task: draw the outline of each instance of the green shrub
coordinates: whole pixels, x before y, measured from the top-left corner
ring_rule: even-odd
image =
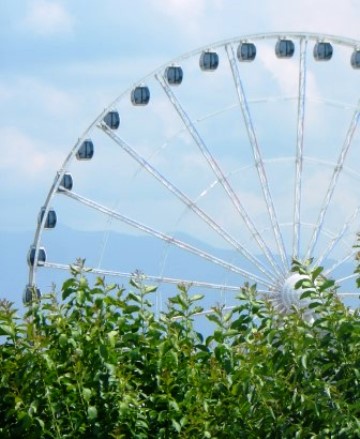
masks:
[[[297,309],[286,315],[277,314],[268,300],[259,298],[255,286],[246,285],[240,290],[238,306],[229,312],[217,307],[208,317],[213,329],[207,337],[195,331],[193,323],[201,309],[197,304],[202,296],[191,296],[186,288],[179,286],[176,296],[169,300],[168,312],[156,315],[149,299],[156,289],[136,280],[131,281],[129,292],[115,285],[108,285],[100,278],[92,288],[83,272],[73,268],[72,277],[64,283],[60,303],[53,294],[33,302],[22,319],[18,318],[11,303],[0,301],[0,438],[284,438],[360,438],[360,325],[359,312],[349,310],[337,299],[334,284],[323,277],[320,268],[312,271],[308,267],[295,263],[293,270],[305,275],[299,284],[313,314],[313,319],[303,318],[309,310]]]

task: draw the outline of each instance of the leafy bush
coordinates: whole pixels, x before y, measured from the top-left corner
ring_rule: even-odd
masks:
[[[5,301],[0,302],[0,396],[0,437],[5,438],[295,438],[360,438],[360,325],[359,312],[349,310],[337,299],[334,284],[323,277],[320,268],[312,271],[306,266],[294,263],[294,270],[302,275],[298,287],[302,287],[302,297],[310,302],[308,309],[296,309],[288,315],[277,314],[268,300],[259,298],[255,286],[246,285],[240,290],[238,307],[228,311],[218,307],[207,317],[213,324],[213,331],[206,338],[194,329],[195,314],[202,310],[196,305],[201,296],[191,296],[185,287],[179,285],[177,293],[169,302],[168,311],[157,317],[149,300],[155,289],[133,279],[129,292],[114,285],[108,285],[100,278],[92,288],[81,270],[73,268],[71,278],[63,284],[60,304],[53,294],[32,303],[23,319],[18,318],[11,304]],[[313,318],[307,318],[310,308]]]

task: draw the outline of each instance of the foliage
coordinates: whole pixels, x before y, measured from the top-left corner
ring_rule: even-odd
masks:
[[[53,294],[32,303],[23,319],[18,318],[11,304],[5,301],[0,302],[0,396],[0,437],[9,438],[261,438],[360,438],[360,326],[359,311],[350,311],[337,299],[334,283],[323,278],[321,268],[311,269],[295,262],[292,269],[302,275],[297,287],[302,288],[302,297],[308,301],[307,309],[296,309],[288,315],[277,314],[268,300],[259,298],[255,286],[246,285],[240,290],[238,307],[228,311],[218,307],[207,317],[213,324],[213,331],[206,338],[194,329],[195,314],[202,310],[196,304],[202,296],[191,296],[185,286],[179,286],[176,296],[169,300],[168,311],[157,317],[148,298],[156,288],[145,286],[139,278],[133,279],[128,292],[99,278],[92,288],[82,271],[73,266],[72,275],[63,285],[60,304]]]

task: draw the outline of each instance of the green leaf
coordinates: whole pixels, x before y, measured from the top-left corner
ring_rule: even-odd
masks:
[[[79,280],[79,287],[82,288],[86,288],[88,286],[88,282],[87,279],[83,276],[81,276]]]
[[[45,424],[43,420],[38,417],[35,418],[35,419],[38,423],[41,429],[44,430],[45,428]]]
[[[233,314],[233,312],[231,311],[227,313],[224,315],[224,321],[227,322],[230,320]]]
[[[157,291],[157,286],[146,286],[144,289],[144,293],[147,294],[152,293]]]
[[[202,294],[198,294],[191,296],[189,299],[190,303],[192,303],[200,300],[204,298],[204,295]]]
[[[319,291],[322,292],[335,286],[335,281],[334,280],[326,279],[319,287]]]
[[[307,306],[311,309],[323,306],[323,303],[319,302],[313,302],[311,303]]]
[[[180,433],[181,431],[181,425],[174,419],[171,420],[173,426],[177,433]]]
[[[107,347],[103,344],[100,344],[99,349],[100,354],[103,359],[106,360],[108,359],[108,351]]]
[[[65,300],[72,294],[74,293],[76,285],[76,280],[73,278],[71,278],[64,282],[64,283],[62,287],[62,299]]]
[[[103,297],[96,297],[95,302],[94,302],[97,308],[100,308],[98,309],[102,308],[104,301]]]
[[[206,317],[208,320],[213,322],[220,326],[221,326],[222,323],[220,317],[218,315],[214,314],[209,314],[207,315],[206,316]]]
[[[132,300],[138,303],[141,303],[141,297],[138,295],[133,293],[129,293],[128,296],[128,300]]]
[[[172,366],[174,363],[177,368],[178,364],[178,356],[177,352],[173,349],[167,352],[166,357],[170,359],[171,363],[170,363]]]
[[[55,364],[53,360],[51,358],[47,353],[44,353],[43,356],[44,360],[45,360],[48,367],[48,368],[52,369],[53,368]]]
[[[180,410],[178,405],[176,401],[174,400],[170,400],[169,402],[169,406],[177,412],[181,411]]]
[[[300,295],[300,299],[305,299],[311,297],[313,297],[314,293],[314,290],[307,290]]]
[[[15,333],[14,328],[9,325],[1,324],[0,325],[0,336],[9,335],[7,336],[15,337]]]
[[[61,334],[59,338],[59,344],[61,347],[65,347],[68,343],[68,338],[66,334]]]
[[[91,389],[84,387],[82,390],[82,394],[85,401],[88,402],[90,399],[92,394]]]
[[[311,276],[313,281],[318,277],[323,270],[323,266],[322,268],[321,266],[316,268],[312,271]]]
[[[305,354],[303,355],[302,355],[301,359],[301,363],[304,369],[307,369],[307,355]]]
[[[119,334],[118,331],[110,331],[107,335],[109,340],[110,345],[114,348],[116,344],[116,338],[117,338]]]
[[[23,428],[27,429],[31,424],[32,420],[30,415],[26,412],[25,411],[21,411],[17,413],[17,417],[18,419],[21,423],[23,427]]]
[[[77,303],[81,305],[84,304],[85,300],[85,291],[83,289],[79,289],[76,293],[76,297]]]
[[[140,307],[136,305],[128,305],[123,308],[123,313],[126,314],[132,314],[138,312],[140,309]]]
[[[97,418],[98,414],[97,410],[95,406],[89,406],[87,411],[88,415],[88,419],[92,421],[93,420]]]
[[[307,278],[303,278],[296,282],[295,287],[295,289],[297,289],[301,288],[305,290],[306,289],[310,289],[314,290],[314,286],[312,282],[308,279]]]
[[[116,376],[117,369],[115,365],[108,363],[104,363],[109,373],[112,378],[115,378]]]

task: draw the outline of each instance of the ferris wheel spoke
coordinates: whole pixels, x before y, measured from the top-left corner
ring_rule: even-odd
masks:
[[[335,270],[355,257],[358,252],[352,248],[351,249],[342,259],[341,259],[334,264],[329,268],[324,271],[324,275],[328,276],[329,275]]]
[[[205,143],[196,129],[194,124],[181,105],[162,76],[156,74],[155,77],[163,89],[171,103],[174,107],[195,142],[217,178],[219,182],[222,186],[250,232],[275,272],[280,276],[284,276],[284,272],[278,267],[276,259],[256,228],[229,182],[218,164],[210,152]]]
[[[345,276],[341,278],[336,280],[336,282],[340,284],[348,280],[354,279],[358,277],[359,275],[357,273],[353,273],[353,274],[346,276]],[[359,295],[359,293],[356,294]]]
[[[305,107],[306,77],[306,62],[307,40],[301,39],[300,42],[300,56],[299,79],[298,107],[297,124],[297,139],[296,158],[295,185],[294,208],[293,244],[293,250],[292,259],[298,259],[300,246],[300,229],[301,207],[302,170],[303,162],[304,123]]]
[[[267,277],[272,281],[276,281],[274,277],[266,267],[242,245],[221,226],[197,205],[196,201],[192,200],[181,191],[178,187],[173,184],[150,164],[147,160],[136,151],[130,145],[117,135],[104,124],[100,125],[100,127],[109,137],[129,155],[144,169],[157,180],[168,190],[176,196],[183,204],[200,218],[213,230],[234,248],[238,251],[249,261],[253,264]]]
[[[147,282],[152,282],[161,284],[163,283],[173,285],[185,285],[191,287],[204,288],[216,291],[220,291],[239,292],[241,287],[242,286],[234,285],[220,284],[189,279],[176,278],[170,277],[149,275],[147,274],[143,276]],[[96,268],[88,266],[84,266],[83,268],[85,272],[89,272],[96,275],[107,276],[111,276],[121,278],[126,278],[130,279],[136,277],[137,273],[123,272]],[[69,264],[58,263],[49,261],[44,263],[44,267],[52,269],[68,271],[69,269]],[[268,289],[264,290],[260,288],[257,290],[259,294],[269,294],[270,292]]]
[[[227,270],[239,274],[245,278],[265,286],[269,287],[273,286],[271,282],[256,275],[240,268],[198,248],[152,228],[134,220],[94,201],[75,193],[72,191],[65,190],[63,194],[78,201],[87,206],[124,223],[136,229],[146,233],[171,245],[172,245],[222,267]]]
[[[350,297],[354,297],[359,298],[359,296],[360,296],[358,292],[357,293],[351,292],[340,292],[342,293],[337,293],[337,295],[341,298]]]
[[[249,98],[248,103],[253,104],[263,104],[273,102],[280,102],[293,101],[299,99],[295,96],[284,96],[286,97],[281,96],[275,97],[276,96],[272,97],[267,97],[254,99],[250,99]],[[238,104],[236,103],[227,106],[211,113],[206,114],[203,116],[196,119],[196,122],[202,122],[214,117],[238,108]]]
[[[318,159],[314,157],[308,156],[304,156],[304,159],[310,163],[317,164],[332,168],[336,165],[335,163],[331,161]],[[356,180],[360,181],[360,172],[357,171],[351,168],[344,165],[342,168],[342,171],[351,177],[355,178]]]
[[[346,158],[348,152],[352,142],[356,130],[358,125],[360,114],[360,102],[359,100],[357,108],[354,113],[343,145],[336,165],[334,169],[326,195],[316,223],[310,243],[306,254],[306,258],[309,258],[312,254],[317,241],[329,206],[336,186]]]
[[[344,224],[342,228],[335,237],[333,237],[326,248],[316,261],[314,265],[320,266],[324,260],[330,255],[332,251],[336,246],[336,245],[340,243],[345,234],[348,230],[349,228],[355,221],[359,215],[360,211],[360,206],[356,208],[354,212],[348,219]]]
[[[233,46],[226,45],[226,51],[228,56],[231,69],[243,117],[246,125],[248,137],[252,148],[255,164],[262,190],[275,238],[280,257],[283,265],[286,271],[288,270],[289,266],[286,255],[285,247],[276,214],[270,190],[269,185],[261,152],[259,147],[255,130],[245,93],[237,63],[235,57]]]

